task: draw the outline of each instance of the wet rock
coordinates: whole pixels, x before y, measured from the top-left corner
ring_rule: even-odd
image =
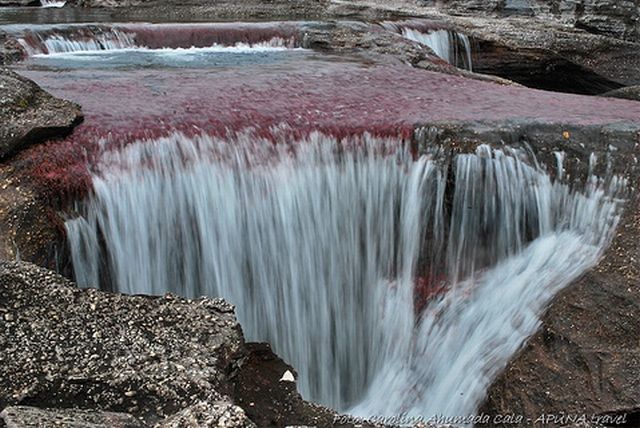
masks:
[[[82,117],[79,106],[68,101],[56,98],[41,89],[33,82],[7,69],[0,69],[0,158],[10,155],[28,146],[48,138],[66,135],[80,122]]]
[[[41,409],[33,407],[23,406],[8,407],[0,413],[0,418],[3,419],[7,427],[24,428],[43,428],[47,427],[74,428],[96,428],[102,426],[108,427],[131,428],[142,428],[144,425],[133,416],[123,413],[88,411],[69,409]]]
[[[7,65],[16,62],[20,60],[24,57],[24,53],[23,49],[16,39],[9,36],[0,29],[0,65]]]
[[[63,277],[29,263],[0,261],[0,410],[4,410],[0,425],[45,427],[58,426],[90,427],[105,426],[173,428],[220,427],[245,428],[307,424],[311,426],[331,427],[339,416],[334,411],[302,400],[294,382],[279,382],[285,372],[296,372],[273,353],[267,344],[244,344],[241,329],[234,315],[234,307],[221,299],[204,298],[189,300],[170,295],[154,297],[118,295],[91,289],[79,289]],[[352,422],[340,426],[353,427]]]

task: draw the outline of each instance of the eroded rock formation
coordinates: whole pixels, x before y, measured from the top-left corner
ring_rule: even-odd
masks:
[[[603,34],[626,40],[638,40],[640,36],[640,3],[636,0],[617,1],[613,0],[584,0],[580,1],[560,0],[505,0],[483,1],[449,0],[444,1],[434,0],[426,3],[434,3],[443,10],[460,13],[488,13],[500,16],[509,15],[517,15],[534,16],[544,18],[554,18],[596,34]]]
[[[247,414],[260,426],[299,424],[330,426],[335,414],[330,410],[304,402],[296,391],[294,382],[280,380],[287,370],[293,370],[272,354],[268,346],[245,345],[241,329],[234,315],[234,308],[223,300],[205,298],[189,300],[170,295],[159,297],[117,295],[90,289],[79,289],[63,277],[31,264],[0,262],[0,269],[0,402],[5,423],[28,427],[28,421],[40,421],[38,426],[51,426],[54,420],[109,425],[116,420],[124,426],[191,427],[256,427]]]
[[[7,69],[0,69],[0,159],[45,139],[68,134],[82,118],[79,105],[54,97],[42,90],[33,82]]]

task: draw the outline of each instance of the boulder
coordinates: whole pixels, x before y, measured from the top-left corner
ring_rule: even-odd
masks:
[[[243,349],[243,337],[232,306],[221,299],[199,299],[191,301],[169,295],[158,297],[115,295],[92,289],[83,290],[74,287],[64,278],[31,264],[2,262],[0,266],[0,316],[4,325],[0,332],[0,407],[23,405],[45,408],[76,408],[125,412],[149,421],[159,420],[184,409],[215,392],[223,394],[231,392],[229,377],[235,370]]]
[[[106,426],[171,428],[204,427],[252,428],[266,426],[304,425],[330,427],[338,417],[335,411],[303,400],[290,378],[296,371],[276,356],[267,344],[245,344],[240,326],[235,318],[233,306],[219,298],[184,299],[172,295],[158,296],[134,296],[113,294],[93,289],[80,289],[61,276],[29,263],[2,261],[0,265],[0,409],[0,426],[16,427],[35,426],[58,426],[91,427]],[[378,425],[364,423],[364,428]],[[340,426],[353,427],[352,422]]]
[[[0,158],[4,158],[24,148],[49,138],[66,135],[83,119],[79,106],[71,102],[54,97],[43,90],[35,83],[7,69],[0,69]]]

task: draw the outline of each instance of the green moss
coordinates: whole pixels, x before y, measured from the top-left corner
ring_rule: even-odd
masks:
[[[20,109],[25,110],[26,110],[29,105],[29,100],[26,98],[22,97],[17,100],[16,104]]]

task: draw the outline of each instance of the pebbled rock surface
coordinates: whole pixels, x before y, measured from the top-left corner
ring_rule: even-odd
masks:
[[[194,428],[208,427],[229,428],[279,427],[297,425],[332,427],[339,416],[332,410],[304,401],[297,391],[295,383],[281,380],[287,370],[296,371],[272,353],[268,344],[245,344],[232,306],[220,298],[187,300],[170,295],[159,297],[119,295],[92,289],[81,289],[57,274],[29,263],[0,261],[0,427],[29,427],[48,428],[53,426],[81,428],[115,427]],[[363,422],[358,423],[363,427],[380,426]],[[355,423],[347,422],[339,426],[353,427]]]
[[[9,407],[0,413],[0,421],[3,420],[8,428],[30,428],[55,426],[60,427],[87,428],[111,427],[126,428],[141,428],[145,426],[137,419],[130,415],[122,413],[88,411],[69,409],[42,409],[26,406]]]
[[[220,299],[185,300],[169,295],[160,298],[116,295],[92,289],[79,290],[62,277],[31,264],[2,262],[0,270],[0,407],[24,405],[48,408],[74,407],[130,413],[147,421],[158,420],[186,408],[196,401],[206,399],[213,390],[223,394],[231,392],[227,380],[233,372],[243,345],[242,331],[234,316],[233,307]]]
[[[154,428],[212,428],[216,427],[241,428],[256,428],[256,424],[249,419],[242,408],[228,401],[210,399],[206,401],[199,401],[185,409],[157,424]]]
[[[7,69],[0,68],[0,158],[6,157],[24,148],[48,138],[66,135],[81,121],[82,116],[79,106],[71,102],[54,97],[44,91],[35,83]]]

